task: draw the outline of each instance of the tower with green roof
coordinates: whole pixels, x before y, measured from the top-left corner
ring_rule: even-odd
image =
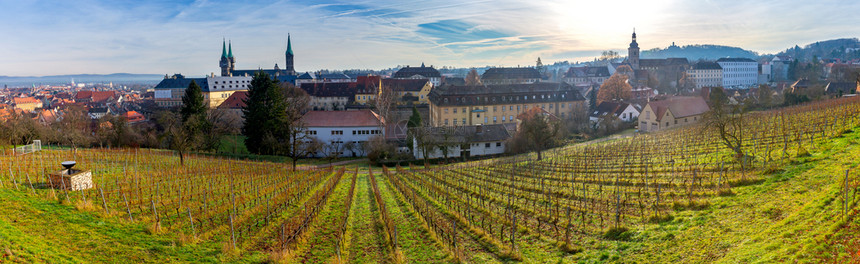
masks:
[[[232,42],[231,40],[228,44],[228,52],[227,57],[230,62],[230,66],[229,68],[231,73],[234,72],[235,68],[235,59],[232,52]]]
[[[227,47],[226,40],[223,40],[222,45],[222,54],[220,60],[219,65],[221,69],[221,76],[230,76],[231,68],[232,70],[233,66],[229,57],[228,59]],[[228,55],[231,56],[233,55]]]
[[[285,66],[285,70],[288,75],[296,75],[296,72],[294,68],[294,55],[292,50],[291,45],[290,35],[288,33],[288,37],[287,48],[285,54],[286,61]]]

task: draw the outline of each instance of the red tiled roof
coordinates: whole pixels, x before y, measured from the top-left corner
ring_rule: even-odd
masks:
[[[91,99],[92,102],[102,102],[107,100],[116,96],[116,93],[113,91],[79,91],[75,96],[75,100],[87,99]]]
[[[23,104],[38,103],[40,102],[36,99],[32,97],[17,97],[13,98],[13,100],[16,105],[19,104]]]
[[[220,109],[239,109],[245,107],[246,105],[244,101],[248,98],[248,91],[238,91],[235,92],[217,107]]]
[[[378,126],[384,124],[383,118],[370,110],[360,110],[356,111],[311,111],[305,114],[302,119],[306,127],[361,127]]]

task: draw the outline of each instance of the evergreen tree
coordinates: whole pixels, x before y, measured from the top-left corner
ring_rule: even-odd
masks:
[[[243,109],[245,120],[243,125],[242,132],[246,137],[245,142],[246,146],[250,152],[260,154],[282,154],[287,152],[289,138],[287,133],[290,129],[291,123],[287,115],[287,103],[283,89],[267,73],[260,71],[255,74],[248,89],[248,97],[245,101],[246,106]]]
[[[589,91],[588,96],[588,107],[589,113],[595,110],[596,109],[597,101],[597,89],[598,88],[594,87]]]
[[[416,107],[413,106],[412,110],[412,114],[410,117],[408,121],[407,126],[409,133],[407,134],[407,138],[408,146],[410,150],[413,150],[413,137],[414,129],[421,126],[422,122],[421,116],[420,115]]]
[[[197,116],[205,116],[206,112],[206,106],[204,102],[204,98],[201,87],[192,80],[192,81],[187,88],[183,97],[182,98],[182,102],[183,104],[180,111],[182,117],[182,121],[185,122],[190,118]]]

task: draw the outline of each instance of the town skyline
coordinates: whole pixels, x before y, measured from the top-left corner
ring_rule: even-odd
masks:
[[[653,2],[614,1],[597,3],[560,1],[536,3],[508,1],[390,3],[385,1],[366,1],[347,4],[334,1],[322,4],[308,1],[282,1],[274,3],[242,3],[199,1],[174,2],[118,3],[94,1],[90,2],[62,2],[4,3],[3,15],[18,25],[0,30],[7,38],[0,47],[7,61],[0,66],[1,76],[37,76],[87,73],[102,74],[121,72],[154,74],[177,73],[194,76],[217,72],[222,38],[232,43],[239,68],[272,68],[276,62],[282,66],[287,34],[291,34],[296,60],[296,70],[300,72],[321,69],[379,69],[402,65],[421,65],[468,67],[491,65],[510,67],[532,65],[538,56],[545,62],[590,60],[606,50],[624,51],[635,26],[643,50],[675,45],[712,44],[739,47],[761,53],[776,53],[790,47],[828,39],[854,37],[850,27],[856,20],[847,16],[832,16],[832,14],[860,8],[860,3],[833,1],[810,3],[795,1],[771,1],[767,3],[722,2],[718,3],[661,1]]]

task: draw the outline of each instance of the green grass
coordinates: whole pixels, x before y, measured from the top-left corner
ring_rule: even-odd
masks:
[[[142,263],[187,262],[205,262],[212,263],[226,261],[248,262],[262,257],[257,254],[250,254],[240,259],[228,259],[221,255],[220,246],[215,243],[183,244],[172,236],[157,236],[149,235],[144,224],[129,223],[119,218],[105,217],[99,212],[80,212],[72,206],[59,204],[56,200],[33,196],[23,192],[0,188],[0,198],[3,202],[0,208],[0,251],[0,262],[7,261],[29,263],[115,263],[119,262]]]

